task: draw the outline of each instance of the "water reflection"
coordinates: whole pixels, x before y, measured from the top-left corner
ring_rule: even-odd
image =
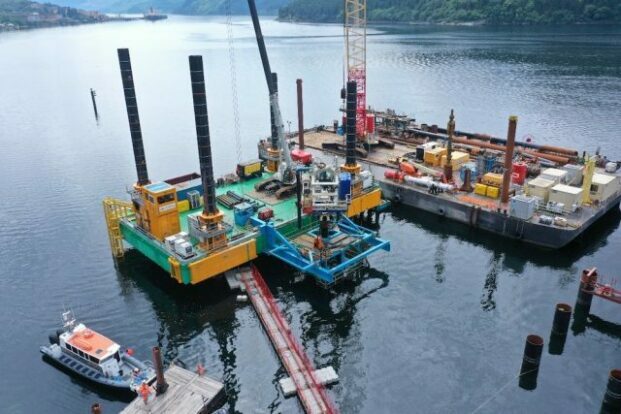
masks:
[[[310,277],[296,284],[291,276],[291,269],[277,261],[267,258],[261,258],[256,261],[272,292],[277,295],[284,312],[288,315],[288,308],[307,305],[311,308],[299,316],[301,345],[313,359],[317,367],[332,366],[338,374],[342,368],[343,360],[347,356],[347,368],[357,367],[362,361],[362,353],[354,351],[363,347],[360,328],[360,319],[356,316],[364,301],[383,289],[389,286],[390,276],[385,273],[372,268],[364,268],[353,278],[341,282],[330,289],[321,288]],[[356,382],[345,385],[339,384],[333,386],[339,390],[340,399],[344,401],[351,412],[356,412],[362,409],[364,405],[365,391],[363,382]],[[290,324],[295,327],[298,321],[294,320]],[[349,352],[344,354],[346,345]],[[359,376],[364,376],[364,372],[359,372]]]
[[[485,311],[490,311],[496,308],[496,302],[494,298],[494,294],[497,289],[497,280],[499,273],[500,262],[503,255],[498,250],[494,250],[489,261],[489,271],[486,276],[481,301],[482,309]]]
[[[478,229],[440,217],[434,214],[401,205],[392,205],[392,216],[398,220],[404,220],[432,233],[442,240],[451,237],[460,241],[483,247],[488,250],[501,253],[504,257],[503,267],[521,275],[525,266],[530,263],[543,267],[550,267],[556,269],[571,268],[575,262],[586,255],[590,255],[607,245],[607,238],[619,228],[621,221],[621,212],[618,208],[612,210],[571,243],[562,249],[555,251],[528,245],[516,240],[509,239]]]
[[[440,237],[440,241],[437,246],[435,251],[434,258],[434,262],[435,278],[436,282],[440,283],[444,282],[445,278],[444,273],[445,269],[446,249],[448,239],[448,235],[442,234]]]

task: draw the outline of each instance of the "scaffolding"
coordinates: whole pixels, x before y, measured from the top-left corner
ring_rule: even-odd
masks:
[[[109,197],[106,197],[103,202],[103,206],[111,249],[114,257],[118,259],[124,257],[124,252],[123,239],[120,228],[120,220],[127,218],[132,218],[135,216],[135,212],[131,202],[124,201]]]
[[[357,89],[356,132],[359,137],[365,137],[367,129],[366,126],[366,29],[367,25],[366,6],[366,0],[345,0],[345,18],[344,31],[345,36],[347,81],[356,81]]]

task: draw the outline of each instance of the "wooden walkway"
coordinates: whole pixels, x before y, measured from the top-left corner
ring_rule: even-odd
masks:
[[[283,317],[277,304],[259,272],[253,265],[252,269],[245,267],[240,270],[242,283],[278,355],[294,384],[299,398],[306,413],[310,414],[323,413],[336,413],[337,411],[320,381],[315,375],[315,368],[291,333],[291,329]]]
[[[202,376],[175,365],[171,365],[166,371],[164,376],[169,386],[166,392],[158,396],[152,395],[146,405],[140,396],[131,402],[121,413],[126,414],[151,413],[172,414],[194,414],[211,412],[224,398],[223,384],[204,375]]]

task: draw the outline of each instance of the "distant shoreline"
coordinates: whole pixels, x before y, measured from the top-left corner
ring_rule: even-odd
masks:
[[[373,20],[368,20],[367,25],[384,25],[407,26],[421,26],[474,27],[550,27],[573,26],[621,26],[621,22],[610,21],[598,22],[584,22],[562,23],[544,23],[540,24],[514,23],[489,23],[486,21],[456,22],[438,22],[416,21]],[[338,24],[342,25],[344,21],[332,20],[324,20],[326,21],[316,20],[288,19],[277,17],[276,20],[285,23],[316,24]]]
[[[129,21],[144,20],[144,17],[110,17],[106,19],[94,21],[72,22],[45,23],[28,25],[23,25],[7,23],[0,23],[0,33],[7,32],[27,31],[41,29],[61,27],[66,27],[86,25],[101,24],[115,22],[122,22]]]

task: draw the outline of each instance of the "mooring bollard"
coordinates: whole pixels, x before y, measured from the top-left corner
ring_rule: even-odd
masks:
[[[98,403],[93,403],[91,407],[91,414],[102,414],[103,412],[100,404]]]
[[[554,318],[553,323],[552,332],[558,335],[566,335],[568,330],[571,317],[572,309],[570,305],[564,303],[560,303],[556,305]]]
[[[610,371],[606,392],[604,396],[601,413],[608,414],[617,414],[621,413],[621,369],[614,369]]]
[[[540,336],[532,334],[527,336],[525,346],[522,364],[520,374],[519,386],[524,389],[529,390],[535,390],[537,383],[537,379],[540,362],[543,349],[544,341]]]
[[[166,382],[164,375],[163,363],[162,362],[161,355],[159,347],[155,346],[157,347],[153,347],[153,360],[156,373],[156,395],[160,395],[166,392],[168,385]]]
[[[583,311],[587,314],[589,314],[593,296],[594,285],[597,280],[597,273],[595,268],[591,269],[587,269],[583,270],[580,282],[576,305],[578,307],[579,305]]]
[[[551,355],[561,355],[563,351],[571,318],[572,308],[570,305],[564,303],[560,303],[556,305],[554,318],[550,336],[549,346],[548,350]]]

